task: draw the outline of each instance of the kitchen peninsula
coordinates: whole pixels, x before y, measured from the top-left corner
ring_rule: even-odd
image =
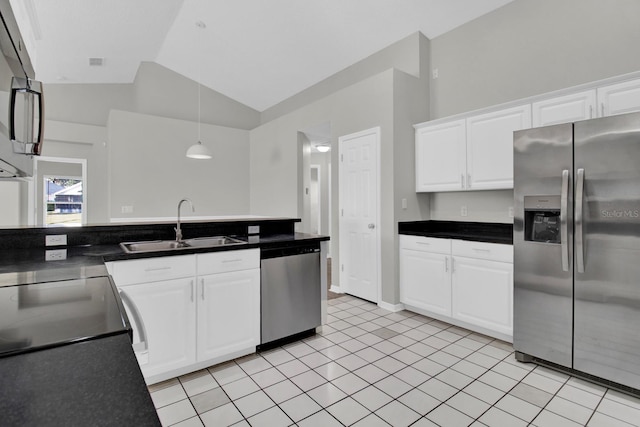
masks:
[[[7,298],[0,302],[4,307],[0,316],[0,338],[12,337],[13,347],[0,347],[0,374],[5,379],[0,387],[0,413],[7,414],[8,425],[58,421],[63,424],[72,417],[75,423],[82,421],[87,425],[99,425],[98,418],[118,415],[120,424],[158,425],[157,416],[144,384],[158,381],[174,372],[144,379],[138,366],[152,357],[153,345],[140,352],[136,347],[142,325],[137,314],[133,315],[124,298],[120,311],[129,315],[122,315],[118,332],[109,330],[102,334],[71,336],[53,343],[20,336],[20,329],[15,327],[16,320],[28,324],[23,313],[41,310],[54,318],[53,312],[69,311],[70,307],[84,304],[94,306],[125,290],[132,297],[137,286],[120,286],[118,273],[113,281],[106,265],[136,262],[164,262],[168,259],[192,260],[199,259],[214,260],[216,255],[235,254],[255,254],[254,265],[258,267],[259,252],[265,249],[317,245],[322,259],[326,256],[326,237],[294,232],[294,226],[298,219],[278,218],[242,218],[182,223],[183,239],[211,236],[227,236],[247,242],[241,244],[182,248],[126,254],[119,243],[159,240],[164,241],[175,239],[174,223],[159,223],[100,225],[74,228],[21,228],[0,230],[0,290],[5,290]],[[223,346],[220,353],[208,353],[203,363],[215,363],[238,356]],[[326,266],[320,268],[322,289],[320,303],[326,308]],[[54,296],[51,290],[63,287],[67,284],[75,284],[73,294]],[[213,288],[203,287],[197,296],[199,305]],[[177,371],[184,372],[201,367],[188,361]],[[94,281],[104,282],[99,292],[86,291]],[[195,302],[194,287],[187,279],[188,299]],[[210,276],[228,277],[231,263],[224,263],[223,274]],[[251,353],[259,342],[259,329],[257,337],[253,336]],[[211,268],[212,263],[206,262],[200,268]],[[232,262],[244,257],[233,255]],[[85,324],[86,315],[77,321]],[[155,281],[154,285],[163,284],[168,281]],[[131,345],[131,336],[134,343],[135,357]],[[229,328],[231,321],[220,326]],[[146,325],[150,336],[152,326]],[[154,273],[168,272],[162,269]]]

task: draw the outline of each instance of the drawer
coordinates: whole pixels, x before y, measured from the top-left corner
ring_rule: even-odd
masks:
[[[197,275],[204,275],[243,270],[260,268],[260,253],[259,249],[247,249],[245,250],[234,250],[197,254]]]
[[[492,243],[478,242],[459,240],[452,240],[452,255],[473,258],[490,260],[504,262],[513,263],[513,246],[509,245]]]
[[[437,253],[449,254],[451,250],[451,240],[449,239],[433,238],[429,237],[406,235],[400,235],[399,246],[403,249],[415,250],[419,251]]]
[[[195,255],[184,255],[180,256],[158,257],[132,260],[116,261],[112,263],[111,274],[117,286],[141,283],[146,283],[195,276],[196,270],[196,259]]]

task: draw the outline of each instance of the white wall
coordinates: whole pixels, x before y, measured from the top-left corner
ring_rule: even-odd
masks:
[[[22,186],[27,184],[16,181],[0,180],[0,200],[2,200],[2,208],[0,208],[0,227],[13,227],[26,224],[21,222],[24,216],[21,210],[21,200]]]
[[[188,159],[184,156],[188,147],[197,141],[197,123],[114,110],[109,117],[108,130],[110,218],[175,218],[178,200],[185,197],[192,199],[196,211],[192,213],[183,208],[183,217],[194,216],[242,215],[249,213],[249,131],[203,124],[201,128],[202,141],[213,153],[213,160]],[[122,206],[133,206],[133,213],[122,213]]]

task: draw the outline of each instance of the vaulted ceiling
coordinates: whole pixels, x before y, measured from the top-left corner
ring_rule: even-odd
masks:
[[[433,38],[508,3],[513,0],[107,0],[11,0],[39,79],[46,83],[132,83],[141,61],[154,61],[227,96],[260,111],[272,106],[416,31]],[[102,65],[90,65],[90,58],[102,59]]]

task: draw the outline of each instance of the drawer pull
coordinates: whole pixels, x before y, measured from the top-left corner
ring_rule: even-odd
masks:
[[[167,266],[163,267],[151,268],[147,268],[146,267],[145,272],[151,272],[158,271],[169,270],[173,267]]]
[[[473,248],[474,251],[483,252],[489,252],[492,250],[488,249],[478,248]]]
[[[425,245],[430,246],[431,244],[427,242],[415,242],[420,245]]]
[[[239,258],[238,258],[237,259],[233,259],[223,260],[222,263],[224,263],[239,262],[243,260]]]

